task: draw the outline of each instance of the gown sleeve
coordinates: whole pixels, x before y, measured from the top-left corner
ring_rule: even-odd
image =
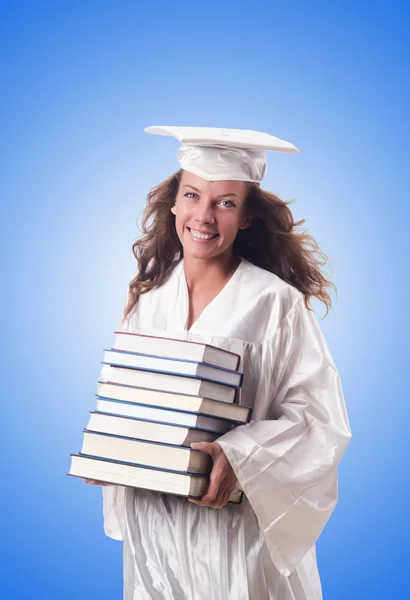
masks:
[[[337,502],[337,466],[351,437],[340,379],[314,314],[306,308],[302,296],[283,320],[277,332],[266,340],[264,368],[258,388],[266,398],[255,398],[254,415],[259,401],[267,405],[266,418],[236,428],[217,440],[231,464],[239,482],[256,515],[273,563],[283,575],[289,576],[320,535]]]

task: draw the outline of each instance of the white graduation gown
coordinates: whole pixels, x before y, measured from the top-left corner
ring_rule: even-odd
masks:
[[[140,297],[137,307],[122,326],[123,330],[205,342],[240,353],[244,380],[239,403],[253,407],[252,423],[239,426],[218,439],[234,470],[244,493],[241,505],[231,505],[219,510],[198,506],[180,497],[118,486],[103,487],[104,526],[107,536],[124,540],[124,600],[320,600],[322,595],[314,545],[337,503],[337,466],[351,437],[339,376],[314,314],[305,307],[302,293],[276,276],[243,260],[225,287],[205,309],[190,330],[186,329],[188,314],[188,292],[181,260],[163,285]],[[109,378],[109,366],[102,370],[102,378]]]

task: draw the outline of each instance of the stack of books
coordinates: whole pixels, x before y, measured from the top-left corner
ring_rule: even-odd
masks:
[[[192,442],[211,442],[238,425],[250,422],[251,408],[234,403],[243,381],[243,374],[238,371],[240,358],[237,354],[206,344],[116,331],[114,348],[105,351],[103,362],[106,366],[98,384],[96,410],[91,412],[89,421],[84,431],[83,444],[80,454],[72,454],[69,475],[104,482],[199,498],[206,494],[212,462],[210,455],[190,448]],[[230,502],[241,502],[241,490],[233,490]]]

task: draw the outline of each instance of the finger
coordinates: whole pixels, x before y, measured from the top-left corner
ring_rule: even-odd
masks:
[[[188,498],[189,501],[196,504],[200,506],[203,506],[212,507],[214,502],[216,501],[218,490],[215,491],[217,492],[211,494],[207,493],[202,497],[200,498]]]
[[[228,505],[230,496],[231,495],[231,491],[227,491],[224,496],[221,502],[221,508],[223,508]]]
[[[93,480],[82,478],[82,480],[86,483],[90,485],[99,486],[105,486],[114,485],[109,483]]]
[[[220,484],[220,477],[217,472],[215,475],[211,471],[210,482],[207,492],[201,499],[203,503],[207,504],[211,503],[215,501],[218,495]]]
[[[217,509],[224,508],[228,504],[229,496],[230,498],[230,493],[216,498],[214,501],[207,501],[205,497],[201,499],[187,498],[189,502],[196,504],[196,505],[210,508]]]
[[[228,489],[219,494],[215,501],[209,506],[212,508],[219,509],[223,508],[228,504],[229,498],[232,492]]]
[[[218,504],[222,497],[223,492],[220,488],[220,479],[218,478],[211,482],[207,492],[201,499],[201,505],[203,506],[214,507]]]
[[[216,454],[217,454],[219,445],[217,446],[212,442],[194,442],[190,444],[190,448],[209,454],[213,459]]]
[[[215,508],[217,509],[221,508],[225,505],[224,500],[226,497],[226,490],[220,489],[214,501],[210,503],[211,508]]]

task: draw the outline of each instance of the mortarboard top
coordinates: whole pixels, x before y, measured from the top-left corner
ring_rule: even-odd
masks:
[[[248,130],[201,127],[171,126],[152,126],[145,129],[147,133],[157,135],[174,137],[181,142],[181,146],[177,154],[177,158],[183,169],[210,181],[229,180],[260,182],[266,172],[266,150],[281,152],[298,152],[297,148],[292,144],[267,133]]]
[[[276,151],[285,152],[298,152],[298,149],[292,144],[267,133],[249,130],[235,129],[228,129],[205,127],[167,126],[153,126],[145,128],[145,132],[152,134],[166,136],[170,136],[174,137],[182,143],[192,145],[217,146]]]

